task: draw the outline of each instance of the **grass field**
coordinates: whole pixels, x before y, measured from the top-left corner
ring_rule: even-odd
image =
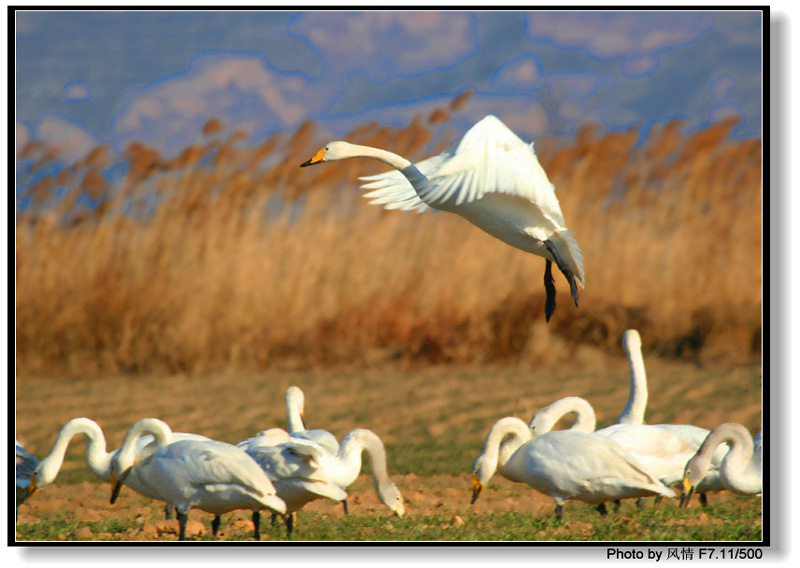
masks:
[[[703,511],[695,500],[688,509],[678,509],[675,499],[638,511],[632,502],[624,502],[621,511],[601,518],[593,508],[578,502],[567,503],[563,525],[555,522],[553,500],[525,486],[495,476],[474,505],[470,507],[472,463],[480,452],[487,430],[499,417],[514,415],[527,420],[536,409],[566,394],[583,396],[592,402],[598,414],[598,427],[613,423],[627,400],[628,374],[624,358],[604,358],[601,371],[583,372],[576,366],[548,371],[500,367],[428,368],[413,372],[403,370],[210,375],[194,377],[108,377],[96,380],[18,379],[18,431],[30,450],[41,457],[47,453],[61,424],[76,416],[89,416],[104,426],[110,449],[118,446],[127,427],[138,418],[157,415],[178,431],[191,431],[234,443],[262,429],[285,424],[283,393],[293,383],[305,389],[307,427],[326,427],[340,438],[354,427],[368,427],[382,437],[387,448],[390,473],[405,498],[407,515],[397,519],[378,501],[366,468],[350,491],[350,515],[345,517],[338,503],[317,501],[302,510],[294,540],[499,540],[654,540],[706,540],[753,541],[761,538],[761,500],[722,493],[710,495],[711,506]],[[85,465],[81,440],[71,446],[60,477],[21,508],[17,534],[18,540],[173,540],[177,537],[163,520],[161,505],[127,490],[115,505],[109,505],[110,486],[93,477]],[[650,399],[647,422],[691,423],[709,428],[724,421],[738,421],[755,433],[761,425],[760,368],[755,364],[708,371],[687,364],[649,361]],[[221,540],[250,539],[249,513],[239,512],[225,517]],[[195,538],[210,539],[210,515],[196,510],[189,517],[203,524]],[[266,526],[264,540],[284,540],[284,529]]]

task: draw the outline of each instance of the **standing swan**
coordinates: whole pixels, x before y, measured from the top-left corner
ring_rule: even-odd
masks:
[[[245,450],[263,469],[274,485],[278,495],[285,501],[287,513],[294,513],[312,500],[327,498],[337,501],[344,501],[347,495],[346,490],[358,477],[362,463],[361,456],[363,451],[369,455],[376,491],[382,502],[398,516],[404,515],[404,504],[399,490],[389,477],[387,470],[385,449],[379,437],[369,429],[355,429],[344,438],[336,455],[332,454],[318,444],[309,440],[295,439],[271,448],[252,444]],[[290,535],[294,528],[295,515],[287,515],[287,529]]]
[[[684,492],[681,498],[681,506],[686,506],[695,488],[708,472],[714,450],[721,444],[728,442],[730,447],[719,469],[721,481],[725,488],[737,494],[750,495],[762,493],[762,463],[761,444],[756,445],[745,427],[736,423],[725,423],[713,429],[694,456],[686,464],[683,485]]]
[[[584,287],[584,271],[580,249],[565,224],[554,188],[536,157],[532,144],[526,144],[495,116],[488,115],[469,129],[459,143],[441,154],[422,161],[415,165],[405,158],[384,150],[337,141],[329,143],[301,166],[356,157],[365,157],[379,160],[398,170],[360,179],[373,182],[361,186],[372,191],[364,195],[374,204],[384,204],[385,208],[424,211],[429,207],[457,214],[491,235],[514,247],[546,259],[544,281],[546,293],[545,314],[548,322],[556,306],[551,262],[556,263],[568,282],[576,307],[578,303],[577,285]]]
[[[476,460],[473,471],[473,504],[496,470],[511,481],[527,483],[531,487],[554,498],[557,518],[561,521],[565,500],[574,499],[593,504],[604,505],[605,501],[656,494],[675,496],[674,492],[663,484],[623,448],[613,442],[587,433],[568,430],[553,431],[531,439],[530,429],[521,419],[508,417],[500,420],[492,427],[486,439],[482,454]],[[605,507],[599,507],[602,514]]]
[[[256,513],[263,507],[284,514],[286,509],[284,502],[276,496],[274,487],[258,465],[241,449],[229,444],[212,440],[190,440],[172,441],[172,432],[167,424],[157,419],[147,418],[136,422],[127,433],[120,449],[112,460],[110,478],[112,485],[111,504],[116,501],[122,484],[133,471],[154,498],[175,504],[180,527],[179,540],[185,540],[185,531],[189,508],[198,508],[215,515],[213,533],[218,529],[220,514],[239,509],[250,509]],[[145,433],[153,434],[157,442],[136,455],[136,441]],[[258,516],[254,515],[254,539],[259,540]]]

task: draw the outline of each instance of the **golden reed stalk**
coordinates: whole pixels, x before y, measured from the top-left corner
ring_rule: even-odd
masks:
[[[111,158],[102,146],[73,169],[43,179],[25,191],[33,205],[18,213],[16,230],[17,364],[20,374],[197,373],[227,369],[303,368],[336,365],[371,365],[394,360],[404,363],[473,363],[507,361],[544,365],[569,359],[580,346],[593,346],[618,354],[622,331],[633,326],[641,331],[648,352],[712,362],[740,362],[760,357],[762,266],[761,141],[730,139],[731,120],[687,136],[676,121],[653,130],[644,144],[637,146],[638,130],[602,135],[596,126],[586,125],[573,140],[537,140],[537,152],[557,191],[565,217],[584,254],[587,283],[579,308],[572,307],[565,283],[557,281],[559,308],[548,326],[543,317],[543,260],[506,246],[451,214],[387,212],[360,199],[357,177],[382,171],[382,165],[359,159],[301,171],[299,166],[320,144],[313,122],[256,146],[240,131],[222,138],[223,124],[209,121],[205,143],[193,145],[169,161],[141,143],[132,144],[124,156],[129,169],[121,181],[110,185],[99,172]],[[346,139],[418,158],[430,154],[437,124],[446,122],[453,105],[398,130],[371,123],[354,130]],[[106,200],[93,209],[78,199],[80,192]],[[454,135],[448,128],[433,149],[439,151]],[[70,188],[61,198],[52,198],[57,188]]]

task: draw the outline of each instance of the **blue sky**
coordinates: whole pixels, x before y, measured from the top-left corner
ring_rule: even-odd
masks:
[[[370,119],[398,126],[449,101],[467,87],[475,90],[469,104],[450,125],[463,130],[486,114],[496,114],[525,138],[572,132],[587,121],[599,121],[610,131],[639,123],[644,127],[681,116],[692,129],[733,114],[743,119],[735,134],[741,137],[760,136],[762,114],[761,13],[744,11],[536,12],[292,12],[288,11],[56,12],[16,12],[17,80],[17,142],[38,139],[59,150],[65,159],[78,158],[98,142],[108,142],[117,153],[134,140],[144,141],[169,155],[200,138],[201,125],[215,115],[230,129],[243,129],[257,140],[278,131],[292,131],[307,118],[317,121],[324,133],[337,138]]]

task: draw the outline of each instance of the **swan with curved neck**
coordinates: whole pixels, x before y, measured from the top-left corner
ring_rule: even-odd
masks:
[[[476,460],[473,470],[473,504],[496,471],[511,481],[522,482],[543,493],[550,495],[556,501],[556,517],[561,520],[565,501],[573,499],[599,505],[600,513],[605,513],[604,502],[611,500],[655,494],[674,496],[674,492],[663,484],[622,447],[608,440],[587,433],[570,430],[554,431],[531,438],[531,431],[521,419],[508,417],[500,420],[492,427],[485,441],[483,452]]]
[[[681,505],[685,507],[697,486],[709,471],[714,451],[720,444],[727,443],[731,445],[719,468],[720,479],[725,488],[737,494],[750,495],[762,493],[761,451],[754,451],[754,442],[745,426],[735,423],[725,423],[713,429],[695,454],[686,464],[683,485],[684,492],[681,498]]]
[[[247,449],[248,454],[261,466],[273,483],[279,496],[286,502],[287,512],[294,513],[310,501],[322,498],[344,501],[347,495],[346,490],[357,478],[361,469],[363,451],[369,455],[376,492],[383,503],[398,516],[404,515],[404,504],[399,490],[388,475],[385,449],[379,437],[368,429],[357,429],[350,432],[341,443],[338,453],[334,455],[318,444],[310,440],[292,439],[288,442],[271,448],[254,446]],[[287,516],[287,529],[291,535],[295,516]]]
[[[555,288],[552,275],[552,262],[556,264],[568,282],[576,307],[578,303],[578,286],[584,287],[585,282],[581,251],[566,226],[554,188],[538,160],[531,144],[526,144],[496,117],[488,115],[469,129],[458,144],[438,155],[414,164],[401,156],[385,150],[339,141],[330,142],[301,166],[359,157],[376,159],[392,167],[394,171],[360,179],[372,182],[361,186],[372,191],[364,195],[375,204],[383,204],[385,208],[423,211],[432,208],[454,213],[507,244],[545,259],[545,317],[548,322],[555,309]]]
[[[133,425],[126,435],[121,448],[111,462],[112,504],[116,499],[122,484],[133,470],[155,499],[175,504],[180,527],[179,539],[183,541],[190,508],[198,508],[215,515],[213,526],[214,534],[218,528],[220,514],[239,509],[251,509],[254,513],[254,538],[259,540],[258,510],[269,509],[282,514],[287,510],[282,500],[276,496],[274,487],[261,469],[243,450],[233,445],[213,440],[187,440],[173,441],[172,431],[167,424],[155,418],[146,418]],[[148,433],[153,434],[156,442],[137,454],[135,450],[136,440]]]
[[[93,474],[105,481],[110,481],[112,459],[119,450],[107,451],[106,439],[102,429],[96,422],[88,418],[82,417],[70,420],[62,427],[50,452],[38,465],[32,476],[28,491],[28,498],[40,489],[54,482],[62,466],[70,442],[77,435],[85,435],[87,439],[86,451],[85,455],[88,467]],[[147,487],[141,483],[135,473],[127,479],[127,483],[136,491],[150,497]],[[139,440],[137,445],[132,446],[132,451],[141,453],[152,441],[152,437],[147,437]],[[207,438],[191,434],[175,433],[176,437],[182,439],[205,439]]]
[[[628,359],[630,368],[630,388],[629,397],[625,408],[617,420],[617,424],[643,424],[647,405],[648,396],[646,372],[641,350],[642,342],[638,331],[634,329],[624,331],[622,345]]]

